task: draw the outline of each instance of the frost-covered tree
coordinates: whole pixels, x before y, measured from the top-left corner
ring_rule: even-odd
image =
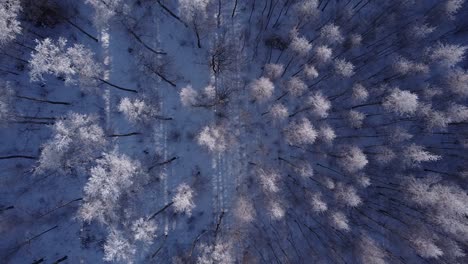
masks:
[[[308,20],[316,18],[319,15],[318,2],[317,0],[305,0],[303,1],[297,1],[299,2],[295,4],[295,9],[297,10],[298,18]]]
[[[352,90],[352,98],[354,102],[356,102],[360,103],[364,102],[368,99],[369,95],[368,91],[367,90],[362,84],[358,83],[357,83],[353,85]]]
[[[83,203],[79,213],[80,218],[85,221],[99,220],[99,222],[106,223],[117,217],[117,209],[120,205],[120,201],[123,196],[131,191],[131,188],[136,187],[143,182],[145,178],[140,163],[131,159],[127,156],[114,151],[109,153],[103,153],[102,158],[96,161],[96,165],[90,169],[90,177],[84,188],[84,194]]]
[[[279,188],[279,184],[280,176],[277,171],[264,169],[258,169],[256,172],[259,179],[260,186],[261,186],[264,192],[269,193],[276,193],[280,190]]]
[[[155,222],[155,221],[143,219],[144,218],[140,218],[132,222],[132,224],[131,229],[133,233],[134,239],[136,241],[141,241],[145,243],[146,244],[152,244],[153,240],[156,236],[157,226]]]
[[[331,126],[327,125],[321,125],[319,129],[319,138],[323,141],[327,143],[331,143],[336,137],[336,136],[335,132]]]
[[[450,71],[449,70],[446,80],[447,85],[451,91],[455,94],[464,98],[468,97],[468,71],[465,70],[460,68],[456,68]]]
[[[310,163],[305,160],[303,160],[301,159],[293,165],[293,169],[295,173],[296,173],[300,176],[305,178],[314,176],[314,172],[313,168]]]
[[[118,13],[122,12],[129,7],[123,3],[125,2],[121,0],[86,0],[85,2],[93,7],[95,11],[94,21],[97,26],[103,26],[107,24],[111,18],[112,18]]]
[[[205,126],[200,132],[197,137],[197,141],[199,145],[206,147],[209,151],[214,152],[225,152],[233,140],[229,133],[224,126],[220,125],[212,125],[210,126]]]
[[[292,37],[291,43],[289,44],[289,48],[296,54],[299,56],[307,56],[309,52],[310,52],[312,48],[312,44],[304,37],[297,34],[297,32],[293,32]]]
[[[234,209],[234,214],[236,218],[237,219],[245,223],[249,223],[253,221],[256,217],[256,213],[254,208],[251,202],[245,197],[242,196],[237,199]]]
[[[314,94],[307,99],[307,104],[310,105],[311,109],[311,113],[315,116],[321,118],[325,118],[328,116],[328,112],[331,108],[331,102],[319,91]]]
[[[186,87],[183,87],[179,93],[180,98],[181,102],[184,106],[192,106],[196,104],[197,102],[198,93],[196,90],[195,91],[191,85],[187,85]]]
[[[352,173],[358,172],[358,171],[363,169],[368,163],[367,157],[366,156],[360,148],[356,146],[351,146],[349,147],[345,147],[341,152],[340,158],[339,159],[339,163],[342,168],[346,171]]]
[[[204,244],[200,245],[200,250],[201,252],[197,259],[197,264],[210,264],[214,263],[225,264],[232,264],[236,262],[232,254],[233,249],[231,244],[226,242],[218,242],[213,246]]]
[[[328,210],[328,206],[326,202],[323,198],[321,194],[322,193],[317,193],[310,195],[310,201],[309,201],[313,211],[317,213],[321,213],[326,211]]]
[[[270,108],[269,112],[274,119],[280,121],[286,119],[288,116],[288,110],[284,105],[280,103],[276,103]]]
[[[31,70],[30,71],[30,77],[32,81],[44,81],[43,74],[49,74],[64,78],[66,84],[77,84],[77,79],[81,85],[95,85],[97,80],[102,73],[102,66],[93,60],[94,53],[90,50],[79,44],[75,44],[71,47],[67,47],[67,40],[64,38],[59,38],[57,42],[55,42],[48,38],[47,38],[42,41],[37,41],[37,45],[34,52],[31,54],[31,58],[29,62]]]
[[[252,96],[257,100],[261,102],[265,101],[272,97],[274,90],[274,85],[271,81],[271,80],[265,77],[261,77],[261,78],[255,80],[250,83],[250,88]]]
[[[351,77],[353,74],[354,76],[354,65],[350,62],[349,62],[344,59],[336,59],[334,65],[335,72],[339,75],[345,77]]]
[[[338,183],[335,190],[335,195],[336,199],[342,203],[343,203],[350,207],[356,207],[358,206],[363,202],[357,193],[356,189],[352,186],[348,185],[344,185],[340,183]]]
[[[452,122],[464,122],[468,121],[468,108],[467,106],[454,103],[452,103],[447,110],[447,115],[451,123]]]
[[[284,71],[284,67],[282,64],[274,63],[269,63],[264,66],[265,76],[272,80],[274,80],[278,78],[282,75]]]
[[[270,201],[269,206],[269,213],[273,220],[281,220],[285,215],[285,211],[283,207],[279,202],[275,201]]]
[[[340,43],[344,41],[344,38],[341,33],[339,26],[338,26],[334,24],[328,24],[324,26],[323,26],[321,30],[320,31],[320,37],[326,42],[332,44],[336,43]]]
[[[176,193],[172,199],[174,210],[177,213],[184,213],[189,216],[191,216],[192,212],[192,211],[195,207],[195,205],[193,201],[194,192],[192,188],[188,185],[186,183],[182,183],[177,187],[176,192]]]
[[[421,164],[422,162],[435,161],[440,160],[442,157],[438,155],[435,155],[425,150],[423,146],[417,145],[413,143],[413,144],[410,145],[404,148],[403,153],[404,160],[405,164],[413,166],[417,166]]]
[[[348,231],[350,230],[348,220],[345,214],[339,211],[335,211],[337,212],[332,212],[330,215],[330,225],[339,230]]]
[[[443,255],[443,251],[436,245],[433,238],[428,234],[420,235],[421,234],[416,234],[411,237],[411,243],[414,248],[419,255],[424,258],[438,258]]]
[[[307,118],[302,118],[299,120],[290,122],[285,131],[286,140],[289,144],[293,145],[297,145],[310,144],[314,143],[318,135],[317,131],[315,129],[311,123]]]
[[[468,47],[454,44],[454,45],[450,44],[440,43],[440,42],[433,46],[434,47],[429,48],[427,52],[429,60],[443,66],[449,67],[453,67],[464,59],[466,51]]]
[[[179,13],[180,17],[184,20],[186,24],[191,26],[195,32],[197,38],[197,42],[198,48],[201,48],[201,42],[200,37],[201,31],[203,27],[203,23],[207,24],[206,20],[208,16],[207,13],[207,9],[211,1],[212,0],[178,0]]]
[[[304,66],[304,72],[307,79],[311,80],[316,78],[320,75],[319,74],[316,68],[312,65],[308,65],[310,64]]]
[[[441,111],[435,110],[433,109],[431,104],[420,104],[419,107],[418,112],[425,124],[426,129],[431,131],[436,129],[445,130],[447,127],[450,120],[446,113]]]
[[[375,158],[377,162],[384,165],[387,164],[393,160],[396,156],[395,152],[391,149],[389,147],[383,146],[378,146],[380,147],[376,147],[376,149],[374,153],[374,158]]]
[[[364,113],[354,110],[350,110],[347,114],[347,118],[348,122],[352,128],[361,128],[364,122],[364,120],[366,116]]]
[[[286,86],[289,93],[294,96],[299,96],[303,94],[306,91],[307,87],[307,86],[300,78],[296,77],[292,77],[286,82]]]
[[[410,74],[428,74],[429,72],[429,67],[423,63],[419,63],[411,61],[403,57],[399,56],[395,60],[393,67],[396,72],[403,75]]]
[[[123,263],[134,263],[134,256],[136,253],[137,249],[135,245],[131,244],[131,242],[124,237],[124,235],[117,231],[113,231],[107,238],[104,247],[104,260],[112,262]]]
[[[362,263],[377,264],[384,264],[388,262],[386,262],[387,254],[384,249],[381,248],[376,241],[368,236],[368,235],[365,234],[360,237],[359,245],[358,243],[359,253],[359,257]]]
[[[317,60],[322,63],[330,61],[332,57],[332,49],[325,45],[319,45],[321,46],[317,46],[314,50],[314,55]]]
[[[414,25],[410,27],[408,35],[408,37],[414,38],[418,40],[424,39],[426,37],[433,32],[437,28],[426,23],[415,23]]]
[[[399,115],[403,116],[407,115],[411,115],[415,113],[418,107],[418,96],[415,94],[408,91],[397,89],[399,88],[394,88],[390,94],[383,100],[382,106],[388,111],[393,112]]]
[[[95,159],[98,154],[106,144],[107,141],[103,130],[98,124],[98,119],[96,116],[76,113],[70,113],[65,117],[57,121],[52,128],[53,132],[53,137],[43,145],[35,172],[40,173],[51,171],[62,173],[66,173],[72,170],[78,170],[86,166],[91,161]]]
[[[461,9],[463,4],[464,4],[465,0],[447,0],[445,3],[444,7],[444,11],[447,16],[451,19],[455,19],[454,18],[457,12]]]
[[[187,106],[200,107],[204,107],[209,108],[218,105],[223,104],[228,101],[229,97],[230,91],[229,89],[220,89],[211,84],[209,84],[200,91],[196,91],[191,85],[184,86],[179,93],[179,95],[182,105]]]
[[[138,122],[146,123],[159,117],[157,108],[155,106],[147,104],[144,100],[140,99],[131,99],[125,96],[120,102],[118,106],[118,110],[123,113],[127,120],[133,123],[140,123]]]
[[[18,19],[19,12],[21,11],[21,0],[0,0],[0,46],[7,43],[16,38],[16,35],[21,33],[21,28],[20,23]]]
[[[362,36],[359,34],[353,34],[355,33],[351,34],[349,38],[349,42],[351,47],[357,47],[361,45],[362,40]]]
[[[440,178],[429,175],[427,177],[423,178],[408,177],[405,182],[406,192],[411,202],[414,203],[428,212],[429,212],[429,220],[448,234],[457,240],[466,242],[468,234],[468,225],[465,217],[468,212],[468,196],[467,192],[459,187],[452,184],[442,184]]]

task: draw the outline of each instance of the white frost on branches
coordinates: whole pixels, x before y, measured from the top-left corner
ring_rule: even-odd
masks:
[[[296,77],[292,77],[286,82],[286,86],[289,93],[294,96],[298,96],[302,95],[307,88],[307,86],[300,78]]]
[[[317,117],[321,118],[325,118],[328,116],[328,112],[331,108],[331,103],[320,91],[318,92],[308,98],[308,105],[310,105],[312,114]]]
[[[41,154],[39,158],[38,165],[35,171],[37,173],[42,173],[49,170],[64,173],[72,169],[78,169],[94,159],[96,155],[107,142],[103,129],[97,123],[99,119],[95,116],[76,113],[70,113],[63,119],[56,122],[53,127],[53,138],[46,142],[42,147]]]
[[[76,84],[77,80],[78,79],[82,85],[90,85],[95,84],[96,78],[98,78],[102,71],[101,66],[93,60],[94,53],[80,44],[75,44],[71,47],[67,47],[67,40],[61,37],[55,44],[51,39],[47,38],[42,41],[37,41],[37,44],[29,62],[31,70],[29,74],[32,81],[44,81],[43,74],[49,74],[65,78],[65,84]]]
[[[351,207],[355,207],[359,206],[362,202],[361,198],[359,196],[356,191],[356,189],[352,186],[347,186],[340,183],[338,183],[336,189],[335,196],[337,200],[344,204]]]
[[[123,11],[129,7],[123,4],[123,0],[86,0],[85,3],[89,4],[95,9],[94,23],[99,27],[105,26],[109,21],[112,18],[120,11]]]
[[[266,64],[264,68],[265,71],[265,75],[272,80],[274,80],[278,78],[283,74],[284,70],[284,66],[282,64],[278,64],[270,63],[268,64]]]
[[[149,121],[157,115],[157,109],[153,106],[147,104],[144,100],[140,99],[132,99],[125,97],[120,102],[118,106],[118,110],[123,113],[126,118],[132,123],[145,122]]]
[[[441,159],[441,156],[437,155],[435,155],[427,151],[421,146],[414,144],[410,144],[412,145],[407,146],[403,151],[404,162],[408,165],[417,166],[421,164],[419,163],[431,161],[436,161]]]
[[[349,231],[350,229],[347,217],[341,212],[337,211],[330,214],[330,217],[331,225],[335,228],[339,230]]]
[[[146,244],[152,244],[153,240],[156,236],[156,234],[157,226],[155,222],[151,220],[147,221],[146,219],[140,218],[139,218],[132,223],[131,229],[133,233],[134,237],[134,240],[143,242]]]
[[[368,163],[366,156],[360,148],[356,146],[352,146],[344,149],[343,153],[342,151],[342,156],[339,160],[339,162],[342,168],[347,171],[351,173],[358,172],[358,171],[363,169]]]
[[[332,49],[325,45],[320,45],[314,49],[315,56],[319,62],[323,62],[322,63],[330,61],[332,56]]]
[[[95,219],[103,223],[115,217],[115,210],[119,205],[119,200],[125,193],[130,191],[133,186],[140,181],[142,181],[142,177],[136,176],[143,176],[140,163],[131,159],[127,156],[114,151],[110,153],[104,153],[102,158],[96,161],[97,165],[91,168],[90,172],[91,176],[86,184],[84,188],[84,201],[79,214],[84,221],[91,221]]]
[[[320,75],[319,74],[316,68],[312,65],[308,65],[310,64],[304,66],[304,72],[307,79],[311,80],[316,78]]]
[[[288,110],[284,105],[280,103],[275,103],[270,109],[270,113],[272,117],[276,120],[280,121],[283,120],[288,117]]]
[[[408,91],[402,90],[396,88],[383,100],[382,106],[388,111],[393,112],[401,116],[410,115],[414,114],[418,107],[418,96],[415,94]]]
[[[21,10],[21,5],[20,0],[0,0],[0,46],[14,39],[17,34],[21,33],[21,28],[20,23],[18,20],[18,15]]]
[[[262,102],[267,100],[272,97],[274,90],[274,85],[269,79],[265,77],[261,77],[261,78],[255,80],[251,82],[250,87],[252,95],[255,99]]]
[[[312,48],[312,44],[304,37],[301,37],[296,34],[293,34],[293,37],[289,46],[290,49],[298,55],[300,56],[304,56],[308,55],[308,54]]]
[[[294,121],[290,123],[286,129],[285,134],[287,142],[292,145],[297,145],[310,144],[314,143],[318,135],[317,131],[314,128],[310,122],[307,118],[303,118],[298,121]]]
[[[198,92],[193,89],[191,85],[187,85],[186,87],[182,88],[179,94],[182,105],[187,106],[192,106],[196,104],[197,102]]]
[[[131,244],[120,232],[116,231],[112,231],[110,235],[108,236],[104,245],[104,260],[109,261],[120,263],[129,263],[129,264],[133,263],[135,254],[137,249],[136,246]]]
[[[441,65],[448,67],[452,67],[464,60],[465,53],[468,48],[467,46],[456,45],[441,43],[440,42],[428,49],[427,53],[430,60]]]
[[[353,74],[354,76],[354,65],[350,62],[349,62],[344,59],[336,59],[334,64],[335,72],[339,75],[345,77],[351,77]]]
[[[368,91],[367,90],[362,84],[358,83],[357,83],[353,85],[352,90],[352,98],[354,102],[360,103],[364,102],[368,99],[369,95]]]
[[[255,209],[254,208],[251,202],[246,198],[242,196],[237,200],[234,210],[234,214],[236,218],[245,223],[249,223],[253,221],[256,215]]]
[[[197,141],[199,145],[206,147],[209,151],[214,152],[222,152],[226,151],[231,141],[229,137],[228,133],[225,128],[221,125],[213,125],[209,126],[205,126],[201,131],[197,137]]]
[[[192,211],[195,207],[193,200],[194,193],[191,187],[185,183],[182,183],[177,187],[175,196],[172,199],[173,204],[174,208],[174,211],[178,213],[184,213],[189,216],[191,216]]]
[[[325,41],[332,44],[335,43],[339,43],[343,42],[344,38],[341,33],[339,26],[336,25],[332,23],[324,26],[322,28],[320,32],[320,37]]]

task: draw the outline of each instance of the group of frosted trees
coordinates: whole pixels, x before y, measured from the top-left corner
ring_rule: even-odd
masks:
[[[351,245],[358,256],[354,260],[363,263],[419,262],[434,259],[446,262],[464,261],[467,229],[465,204],[468,200],[464,184],[467,172],[465,151],[468,114],[466,103],[466,52],[468,48],[463,43],[466,22],[461,13],[466,9],[464,1],[430,1],[426,3],[409,1],[391,1],[376,3],[365,1],[308,1],[244,1],[249,23],[243,27],[250,38],[239,38],[247,48],[247,60],[258,67],[256,74],[249,74],[244,83],[242,93],[250,95],[250,102],[231,99],[205,106],[218,111],[238,107],[246,108],[252,113],[246,124],[253,127],[244,131],[257,142],[246,143],[250,154],[244,162],[252,168],[240,188],[240,196],[233,205],[233,214],[243,223],[256,223],[251,227],[239,226],[245,234],[262,234],[245,246],[247,251],[255,251],[257,260],[267,262],[295,262],[309,253],[313,259],[342,263],[348,261]],[[234,117],[227,116],[217,123],[205,126],[199,130],[197,142],[211,152],[229,153],[241,140],[225,125]],[[182,104],[194,111],[205,90],[188,86],[179,93]],[[275,242],[277,238],[291,236],[291,240]],[[305,248],[297,249],[299,242],[307,242]]]
[[[425,1],[298,0],[246,1],[205,0],[153,1],[86,0],[83,7],[93,9],[88,30],[72,17],[73,12],[64,12],[68,3],[38,1],[39,8],[57,16],[82,37],[71,37],[63,32],[50,33],[54,28],[41,29],[41,35],[34,32],[33,20],[21,16],[31,8],[19,0],[0,0],[0,55],[27,65],[10,70],[0,65],[0,71],[5,78],[0,83],[0,127],[48,125],[49,136],[42,142],[37,155],[1,155],[0,160],[23,158],[36,160],[31,173],[36,177],[78,177],[85,182],[76,215],[83,227],[96,226],[103,229],[103,259],[110,262],[129,263],[155,256],[165,247],[163,259],[173,263],[302,263],[306,260],[322,263],[466,263],[468,200],[466,190],[467,168],[468,78],[465,41],[468,25],[464,15],[468,7],[463,0]],[[201,181],[200,171],[175,187],[163,202],[146,196],[160,186],[157,167],[172,166],[171,161],[130,155],[120,148],[115,138],[136,136],[149,140],[152,128],[165,121],[170,126],[178,122],[177,117],[162,116],[158,100],[165,100],[142,86],[115,83],[106,77],[107,61],[101,60],[95,31],[100,34],[111,28],[124,31],[133,46],[127,51],[137,65],[135,74],[156,79],[173,90],[178,104],[173,110],[201,116],[185,146],[218,159],[226,156],[243,174],[228,180],[235,190],[222,212],[200,207],[195,202],[209,192],[195,192],[194,182]],[[90,100],[104,110],[109,89],[115,89],[116,103],[108,114],[134,130],[126,134],[115,133],[103,112],[90,113],[87,109],[66,110],[72,103],[49,100],[45,92],[41,98],[25,96],[15,79],[23,73],[32,84],[42,87],[59,82],[60,89],[77,90],[83,100]],[[207,84],[180,78],[177,67],[170,67],[171,56],[149,39],[155,25],[135,18],[144,13],[163,17],[163,27],[177,28],[169,38],[184,38],[180,45],[195,56],[182,60],[206,71]],[[161,225],[164,213],[171,220],[176,216],[186,216],[188,223],[206,223],[195,236],[181,243]],[[45,111],[65,106],[62,116],[40,118],[20,114],[15,99],[38,103]],[[155,240],[163,241],[154,254]],[[207,222],[195,218],[212,216]],[[221,193],[211,193],[217,200]]]

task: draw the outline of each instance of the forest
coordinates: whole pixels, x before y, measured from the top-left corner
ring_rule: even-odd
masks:
[[[265,264],[356,264],[468,263],[468,4],[463,0],[0,0],[0,263],[56,264],[60,263]]]

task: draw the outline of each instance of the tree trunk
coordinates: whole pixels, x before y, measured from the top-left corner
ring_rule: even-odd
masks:
[[[54,101],[43,99],[41,99],[30,97],[18,95],[15,96],[15,97],[26,100],[34,101],[38,102],[51,104],[58,105],[71,105],[71,103],[67,102],[58,101]]]
[[[106,84],[114,88],[125,91],[134,93],[138,93],[138,91],[132,89],[124,88],[120,86],[113,84],[101,78],[97,78],[97,79],[105,84]]]
[[[148,221],[152,219],[158,215],[159,214],[163,212],[168,208],[173,205],[174,202],[169,202],[171,203],[166,204],[163,208],[156,212],[152,215],[146,220]]]

